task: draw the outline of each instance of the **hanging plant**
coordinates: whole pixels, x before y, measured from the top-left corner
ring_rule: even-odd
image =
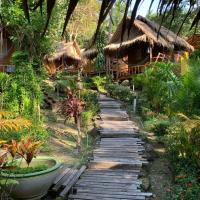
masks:
[[[105,31],[100,31],[97,37],[96,47],[97,49],[97,56],[95,62],[95,66],[97,70],[97,71],[101,71],[101,70],[105,65],[104,47],[106,44],[106,36]]]

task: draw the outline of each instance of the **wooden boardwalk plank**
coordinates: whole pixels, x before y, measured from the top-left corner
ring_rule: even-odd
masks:
[[[139,188],[141,181],[138,179],[142,165],[147,163],[147,162],[143,155],[144,149],[142,140],[138,138],[139,129],[134,122],[128,120],[128,116],[125,110],[121,109],[122,105],[121,103],[111,98],[104,95],[100,95],[100,106],[101,110],[100,113],[101,121],[98,123],[101,140],[97,142],[96,147],[93,151],[93,159],[88,163],[88,167],[77,182],[74,187],[75,192],[69,195],[69,199],[90,200],[116,200],[120,199],[133,200],[145,200],[145,197],[151,197],[151,193],[142,192]]]

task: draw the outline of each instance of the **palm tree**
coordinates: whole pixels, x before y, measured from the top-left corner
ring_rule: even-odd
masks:
[[[181,29],[186,20],[191,14],[195,9],[196,13],[193,19],[193,21],[191,25],[191,28],[199,26],[198,25],[199,20],[200,22],[200,8],[198,7],[199,3],[199,0],[178,0],[180,1],[174,0],[159,0],[158,9],[157,7],[157,12],[160,16],[162,13],[162,19],[166,18],[164,17],[171,17],[171,21],[170,23],[172,24],[174,19],[176,15],[179,10],[179,7],[184,5],[188,8],[188,12],[185,14],[185,18],[184,19],[180,25],[180,29]],[[29,22],[30,22],[30,17],[29,13],[39,8],[42,9],[42,7],[46,2],[47,11],[47,15],[46,24],[42,35],[44,36],[48,27],[49,22],[51,17],[52,11],[56,4],[56,0],[36,0],[34,4],[30,4],[28,0],[22,0],[22,7],[24,11],[26,17]],[[99,15],[99,19],[97,24],[96,31],[94,34],[93,39],[93,43],[95,42],[101,25],[106,18],[116,1],[117,0],[101,0],[101,7]],[[124,15],[123,19],[124,23],[124,28],[125,26],[126,18],[128,14],[130,9],[131,9],[131,21],[132,23],[136,16],[136,14],[140,4],[142,4],[143,0],[137,0],[134,1],[130,0],[126,0],[126,6],[124,11]],[[62,36],[63,36],[68,23],[76,7],[80,0],[68,0],[68,5],[66,13],[66,15],[63,27]],[[155,0],[151,0],[150,6],[149,9],[150,10],[154,1]],[[171,16],[166,16],[167,14],[168,13],[172,13]],[[131,23],[130,23],[130,29],[131,27]],[[10,1],[11,3],[14,1]],[[125,0],[120,0],[123,1]],[[123,31],[122,34],[123,36]]]

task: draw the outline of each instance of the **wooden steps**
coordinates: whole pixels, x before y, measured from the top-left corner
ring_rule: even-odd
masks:
[[[66,197],[70,191],[72,187],[77,181],[86,168],[86,166],[82,166],[79,170],[76,165],[72,168],[64,167],[62,168],[60,173],[54,181],[53,184],[50,189],[49,194],[51,196],[52,193],[54,197],[55,196]],[[46,198],[48,199],[48,197]],[[50,200],[50,196],[49,198]]]
[[[93,160],[89,161],[88,167],[74,186],[72,191],[68,197],[68,199],[75,200],[116,200],[120,199],[135,200],[145,200],[146,196],[147,198],[153,195],[150,193],[143,192],[139,189],[141,182],[138,178],[142,165],[147,164],[146,158],[145,160],[143,142],[138,137],[138,127],[133,122],[128,120],[128,116],[126,112],[121,109],[122,105],[113,99],[105,96],[106,95],[100,95],[100,105],[101,109],[100,116],[102,120],[98,123],[101,139],[96,145],[96,147],[93,152]]]

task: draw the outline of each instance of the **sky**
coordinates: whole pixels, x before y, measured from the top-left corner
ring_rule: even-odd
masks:
[[[152,0],[144,0],[141,5],[140,5],[138,10],[137,15],[141,15],[145,17],[147,15],[148,11],[151,1]],[[157,9],[159,1],[160,0],[154,0],[154,2],[152,6],[151,11],[155,13]],[[136,1],[133,1],[133,6],[135,2]]]

